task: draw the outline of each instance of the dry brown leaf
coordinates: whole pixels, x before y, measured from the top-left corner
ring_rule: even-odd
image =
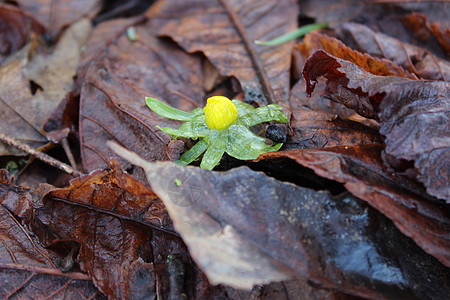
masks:
[[[277,103],[286,106],[289,96],[289,70],[291,62],[290,55],[293,45],[293,41],[274,47],[261,46],[254,44],[254,40],[270,40],[295,29],[297,25],[296,17],[298,12],[296,1],[290,0],[238,1],[212,0],[205,0],[199,1],[171,0],[161,2],[149,11],[148,15],[159,35],[171,37],[185,49],[190,52],[202,51],[217,68],[222,75],[229,76],[235,76],[240,82],[246,94],[244,98],[248,101],[255,101],[260,104]]]
[[[73,87],[73,79],[79,60],[81,46],[86,40],[90,32],[90,25],[88,21],[82,20],[66,30],[58,43],[49,55],[45,54],[35,53],[30,60],[14,61],[1,67],[0,72],[0,109],[4,114],[0,121],[2,132],[21,141],[26,143],[35,148],[39,148],[48,143],[47,138],[40,132],[45,121]],[[2,142],[0,146],[0,155],[14,155],[20,153],[17,149],[5,146]]]
[[[46,28],[52,38],[57,38],[61,31],[66,27],[70,26],[84,17],[91,19],[101,10],[101,0],[61,0],[56,2],[52,0],[16,0],[22,10],[36,17]]]
[[[22,48],[30,39],[33,32],[40,34],[44,34],[44,27],[31,16],[18,9],[18,8],[11,5],[0,3],[0,63],[3,63],[4,59],[9,55]]]

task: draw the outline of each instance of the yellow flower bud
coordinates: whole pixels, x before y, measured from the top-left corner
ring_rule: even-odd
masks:
[[[226,129],[230,126],[236,121],[238,116],[238,112],[236,107],[228,98],[221,96],[214,96],[207,99],[207,104],[204,108],[205,116],[205,121],[208,127],[212,129],[222,130]]]

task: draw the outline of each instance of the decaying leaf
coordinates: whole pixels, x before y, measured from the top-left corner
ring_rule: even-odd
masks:
[[[243,167],[220,173],[192,167],[184,167],[168,162],[150,163],[116,144],[109,144],[119,154],[144,168],[152,188],[164,202],[174,223],[175,228],[182,236],[189,248],[191,254],[204,271],[213,284],[221,283],[237,287],[249,289],[255,284],[286,278],[309,276],[310,279],[329,287],[367,298],[394,298],[399,297],[420,298],[449,296],[450,271],[406,238],[382,215],[371,209],[360,200],[346,194],[334,198],[326,192],[319,192],[278,181],[263,174]],[[422,283],[428,279],[426,287]],[[436,275],[431,279],[428,274]]]
[[[78,21],[84,17],[92,18],[101,9],[101,1],[97,0],[67,0],[55,2],[52,0],[17,0],[18,3],[21,9],[36,17],[46,28],[52,38],[56,38],[64,28],[69,26]]]
[[[0,297],[4,299],[9,298],[30,298],[34,299],[41,298],[68,299],[66,298],[84,298],[103,299],[102,295],[98,293],[91,280],[86,274],[79,272],[71,272],[65,273],[59,269],[55,257],[57,257],[56,253],[44,249],[37,241],[4,206],[0,203],[0,240],[1,244],[0,251]],[[0,198],[2,203],[5,200],[3,191],[4,183],[0,183]]]
[[[389,76],[376,76],[369,73],[349,62],[330,55],[321,50],[314,53],[305,64],[303,74],[307,84],[307,93],[311,95],[318,77],[323,76],[327,78],[327,86],[325,92],[328,97],[353,109],[362,115],[377,118],[380,122],[380,133],[385,136],[386,153],[396,158],[414,162],[418,180],[425,184],[427,191],[431,195],[450,202],[450,191],[448,178],[450,178],[450,134],[447,126],[450,110],[450,83],[440,81],[414,81],[404,78]]]
[[[425,49],[420,47],[409,44],[388,35],[384,33],[376,32],[364,25],[355,23],[346,23],[336,30],[341,40],[345,41],[346,44],[352,48],[379,58],[385,58],[391,61],[412,73],[414,73],[425,79],[444,80],[450,80],[450,63],[447,61],[434,55]],[[326,49],[323,49],[333,55],[338,56]],[[347,59],[345,56],[339,58]],[[385,74],[376,74],[380,76]]]
[[[375,75],[386,76],[395,76],[413,79],[418,79],[415,75],[408,72],[391,61],[387,59],[381,59],[373,57],[366,53],[359,52],[348,47],[343,43],[337,39],[321,33],[313,32],[305,36],[303,40],[297,47],[304,57],[309,57],[314,52],[322,49],[334,56],[347,60],[357,65],[366,71]]]
[[[135,149],[148,160],[158,160],[177,159],[179,154],[183,149],[183,144],[178,142],[170,143],[170,136],[159,130],[156,126],[167,127],[177,127],[179,122],[166,119],[152,112],[146,105],[145,96],[155,97],[164,101],[169,105],[185,111],[191,111],[197,106],[204,106],[203,76],[201,68],[201,60],[199,56],[188,55],[171,42],[160,40],[152,35],[146,24],[135,26],[138,39],[134,42],[129,40],[125,31],[109,43],[108,47],[98,54],[91,62],[82,86],[80,104],[80,128],[81,152],[84,169],[91,170],[105,168],[112,153],[104,146],[107,140],[113,139],[119,142],[124,146]],[[98,42],[91,39],[87,47],[96,46]],[[194,100],[193,104],[185,99],[180,94]],[[125,29],[130,24],[124,23]]]
[[[0,3],[0,64],[11,54],[23,47],[30,39],[33,32],[40,34],[44,34],[44,28],[30,15],[28,15],[17,8],[11,5]]]
[[[194,265],[177,233],[174,232],[161,201],[146,187],[115,166],[111,171],[98,171],[72,181],[70,186],[58,189],[45,184],[37,190],[22,188],[10,185],[4,173],[0,173],[0,178],[6,183],[0,183],[0,202],[18,215],[24,218],[41,243],[48,247],[53,247],[57,244],[80,244],[78,255],[74,258],[75,264],[88,274],[95,284],[103,294],[113,298],[127,298],[133,296],[144,299],[152,298],[157,294],[165,298],[171,291],[169,275],[164,271],[168,255],[178,255],[186,268],[186,288],[182,287],[188,296],[219,295],[223,293],[222,288],[208,285],[204,276]]]
[[[4,115],[0,120],[1,132],[26,143],[35,148],[39,148],[47,144],[48,140],[41,131],[43,124],[73,86],[73,79],[79,60],[81,46],[86,40],[90,32],[90,25],[88,21],[82,20],[66,30],[51,54],[45,54],[34,53],[30,60],[19,61],[15,60],[0,68],[0,109]],[[0,143],[0,155],[17,154],[21,152]]]
[[[271,159],[283,157],[287,157],[306,167],[313,169],[320,176],[333,180],[344,183],[347,190],[357,197],[365,201],[392,220],[402,233],[411,238],[424,250],[435,257],[446,266],[450,266],[450,221],[443,206],[425,193],[422,187],[404,176],[386,171],[381,156],[383,145],[366,145],[360,146],[355,145],[347,147],[339,147],[323,149],[311,149],[287,151],[281,151],[264,155],[259,159]]]
[[[305,92],[305,81],[301,80],[291,89],[290,105],[292,114],[290,122],[291,132],[289,132],[287,142],[284,146],[284,150],[293,149],[324,148],[340,146],[369,145],[382,144],[382,139],[376,129],[350,119],[353,112],[342,105],[321,97],[316,93],[309,99]]]
[[[275,47],[260,46],[253,43],[254,40],[270,40],[296,28],[297,5],[295,1],[290,0],[238,1],[210,0],[197,1],[171,0],[162,2],[147,13],[159,35],[171,37],[185,49],[190,52],[202,51],[218,69],[221,74],[228,76],[235,76],[240,82],[246,94],[245,98],[249,101],[254,101],[265,105],[271,103],[285,105],[289,97],[289,81],[290,55],[294,41],[289,42]]]

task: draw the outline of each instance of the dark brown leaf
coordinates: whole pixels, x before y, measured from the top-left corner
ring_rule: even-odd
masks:
[[[244,167],[225,172],[214,172],[193,167],[183,167],[167,162],[150,163],[116,145],[115,149],[130,161],[144,167],[152,188],[163,200],[174,222],[174,226],[184,239],[197,263],[203,268],[212,283],[221,283],[248,289],[254,284],[289,277],[302,277],[306,276],[327,286],[367,298],[394,299],[401,297],[412,299],[417,298],[449,297],[450,271],[401,234],[390,221],[358,199],[346,194],[334,198],[325,192],[318,192],[281,182]],[[425,279],[428,285],[422,285]]]
[[[25,216],[22,210],[35,217],[27,221],[42,244],[54,247],[56,243],[76,242],[81,245],[76,261],[85,272],[92,278],[95,285],[106,295],[112,298],[127,298],[131,295],[144,299],[152,298],[157,294],[166,298],[172,289],[168,274],[165,269],[167,255],[179,255],[186,269],[185,273],[186,287],[182,287],[188,296],[217,295],[224,293],[221,288],[211,287],[189,257],[185,247],[181,240],[168,223],[167,214],[161,203],[148,188],[138,182],[129,175],[117,169],[111,171],[98,171],[78,179],[73,180],[70,187],[59,189],[50,187],[42,192],[20,188],[0,183],[0,201]],[[46,197],[43,204],[41,198],[44,194]]]
[[[20,7],[26,12],[36,17],[46,28],[52,38],[56,38],[62,30],[64,28],[71,25],[84,17],[93,18],[100,9],[101,7],[101,0],[66,0],[55,2],[52,0],[17,0]]]
[[[450,170],[449,150],[450,146],[450,133],[446,125],[450,112],[450,84],[446,82],[414,81],[405,78],[376,76],[366,72],[352,63],[332,56],[321,50],[314,53],[305,64],[303,74],[307,84],[307,93],[311,94],[318,77],[324,76],[328,79],[326,92],[329,97],[346,105],[363,115],[376,117],[380,122],[380,133],[385,136],[386,153],[400,159],[414,161],[418,180],[425,184],[427,192],[431,195],[450,202],[450,190],[449,186]]]
[[[41,24],[34,19],[34,18],[15,7],[7,4],[0,3],[0,64],[10,54],[22,48],[30,39],[32,32],[36,32],[38,34],[44,34],[44,29]]]
[[[108,47],[92,60],[82,87],[80,105],[80,128],[81,150],[84,169],[89,170],[105,168],[112,153],[105,146],[105,142],[112,139],[131,149],[135,149],[149,160],[164,160],[176,158],[171,155],[172,148],[183,150],[182,144],[169,143],[171,137],[157,129],[156,125],[174,127],[180,123],[162,117],[152,112],[146,105],[145,100],[146,96],[154,97],[182,110],[190,111],[199,106],[204,106],[203,75],[201,69],[201,60],[199,56],[186,54],[173,43],[155,38],[144,23],[136,27],[138,40],[132,43],[124,32],[113,41],[109,43]],[[179,94],[184,95],[193,100],[194,104],[184,99]],[[99,42],[91,40],[95,47]],[[129,23],[122,24],[128,28]]]
[[[425,49],[420,47],[405,43],[384,33],[375,32],[365,25],[354,23],[346,23],[337,29],[338,36],[349,46],[362,52],[365,52],[373,56],[388,59],[412,73],[414,73],[425,79],[446,80],[450,80],[450,63],[434,55]],[[348,59],[343,57],[340,58]]]
[[[436,47],[436,43],[424,43],[420,36],[415,35],[415,31],[405,25],[404,19],[409,17],[410,13],[419,13],[427,16],[430,21],[439,23],[445,27],[450,27],[450,22],[448,17],[450,6],[448,2],[444,1],[394,1],[374,0],[370,1],[348,0],[335,1],[331,0],[306,0],[301,2],[300,7],[302,14],[315,19],[316,22],[327,22],[333,27],[337,27],[341,24],[352,21],[363,24],[378,32],[384,33],[400,40],[426,49],[430,52],[444,59],[446,55],[440,46]]]
[[[443,206],[438,203],[429,201],[430,197],[426,195],[422,188],[404,176],[386,171],[381,158],[382,146],[360,146],[319,149],[313,149],[277,152],[264,154],[260,159],[287,157],[306,167],[313,169],[317,174],[329,179],[344,183],[346,188],[355,196],[365,201],[392,220],[397,227],[407,236],[412,238],[422,249],[434,256],[446,266],[450,266],[450,237],[448,233],[450,229],[450,219]]]
[[[4,206],[0,204],[0,234],[1,238],[0,257],[0,297],[3,299],[9,298],[26,299],[42,299],[46,298],[59,299],[89,298],[98,299],[104,299],[98,292],[87,275],[80,272],[74,272],[64,273],[59,269],[55,260],[56,255],[41,247],[30,235],[20,223]],[[0,197],[1,201],[5,200],[4,193]],[[1,189],[3,191],[3,183]]]
[[[296,1],[290,0],[283,0],[245,1],[205,0],[199,1],[172,0],[162,2],[148,14],[159,35],[170,36],[185,49],[190,52],[202,51],[218,69],[221,74],[228,76],[235,76],[240,82],[246,94],[245,99],[249,101],[255,101],[260,104],[275,103],[285,105],[289,97],[289,70],[291,62],[290,55],[293,45],[293,41],[275,47],[259,46],[254,44],[254,40],[270,40],[296,28],[297,6]]]

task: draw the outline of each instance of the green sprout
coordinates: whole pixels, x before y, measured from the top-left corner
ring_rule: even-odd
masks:
[[[184,153],[176,163],[183,165],[188,165],[204,153],[200,168],[212,170],[220,161],[225,152],[235,158],[242,160],[253,160],[258,158],[261,154],[279,150],[283,144],[270,145],[266,144],[266,139],[255,134],[248,128],[264,122],[277,121],[287,124],[288,120],[280,105],[272,104],[256,108],[238,100],[231,100],[222,96],[209,97],[206,107],[194,109],[190,114],[169,106],[151,97],[146,97],[146,102],[149,108],[159,115],[173,120],[186,121],[176,129],[156,126],[162,131],[175,137],[182,137],[200,140],[190,149]]]

